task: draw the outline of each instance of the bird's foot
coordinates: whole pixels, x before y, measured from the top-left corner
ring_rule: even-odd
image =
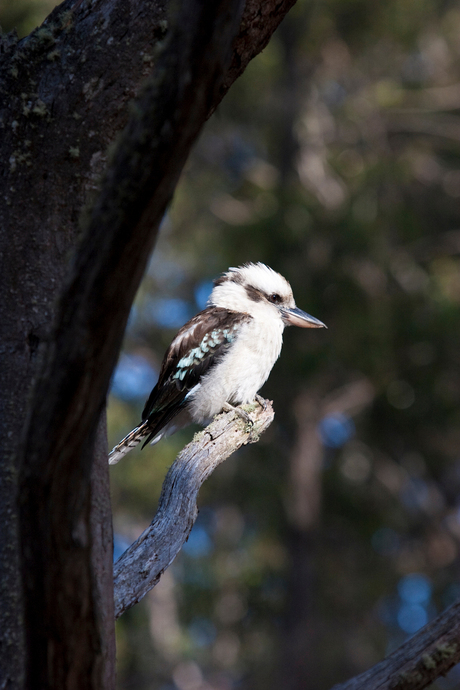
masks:
[[[265,412],[268,406],[268,401],[258,394],[256,394],[255,397],[255,399],[263,409]]]
[[[229,412],[231,411],[234,412],[243,419],[246,423],[247,424],[252,427],[253,423],[251,419],[247,413],[240,407],[236,407],[232,405],[229,403],[225,403],[223,407],[223,410]]]

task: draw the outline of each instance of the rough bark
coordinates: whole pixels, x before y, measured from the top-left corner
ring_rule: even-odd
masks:
[[[164,4],[145,1],[141,5],[118,0],[90,5],[76,0],[58,7],[41,28],[20,42],[4,37],[0,49],[0,113],[2,173],[0,177],[0,428],[0,518],[2,526],[0,541],[0,570],[2,577],[0,596],[0,686],[23,688],[25,667],[16,499],[18,467],[17,452],[33,379],[39,367],[41,350],[50,338],[57,296],[68,268],[69,252],[79,236],[77,217],[88,191],[93,189],[104,162],[106,147],[126,121],[126,104],[142,77],[152,67],[144,58],[164,31]]]
[[[92,586],[94,593],[98,618],[98,627],[101,632],[100,639],[101,648],[97,658],[102,668],[97,670],[97,674],[101,681],[101,688],[115,688],[115,664],[116,660],[115,645],[113,585],[113,539],[110,495],[107,490],[109,483],[109,469],[107,461],[107,448],[106,417],[104,409],[100,419],[92,463],[90,481],[90,509],[91,561],[93,569],[93,581]]]
[[[106,161],[106,149],[129,119],[127,105],[145,76],[151,72],[155,50],[163,40],[169,26],[165,16],[167,2],[116,0],[85,1],[68,0],[54,10],[43,26],[18,43],[12,36],[1,38],[0,99],[1,156],[5,164],[0,179],[0,367],[0,449],[2,460],[0,479],[0,505],[2,528],[0,543],[0,569],[2,573],[0,643],[0,686],[22,687],[25,663],[23,637],[24,633],[18,539],[17,498],[18,446],[32,383],[40,370],[46,346],[54,336],[52,326],[56,316],[56,302],[69,269],[68,258],[79,237],[78,216],[89,195],[97,190],[97,181]],[[294,0],[285,2],[247,3],[230,67],[209,102],[207,117],[251,58],[261,50]],[[79,359],[58,382],[65,388],[79,382],[91,386],[90,377],[83,377],[84,361],[95,353],[86,350],[83,338]],[[84,465],[63,482],[62,492],[72,491],[72,479],[86,484],[92,449],[88,441]],[[40,476],[43,487],[48,480],[45,501],[56,495],[63,505],[59,490],[52,491],[55,466]],[[23,532],[40,540],[43,525],[23,518]],[[74,429],[60,427],[58,417],[54,425],[63,431],[57,449],[75,441]],[[97,243],[86,243],[88,259],[94,263],[99,249]],[[91,301],[93,327],[105,305]],[[79,416],[91,391],[86,386],[85,396],[71,414]],[[28,412],[32,421],[45,400],[35,396],[35,407]],[[90,503],[87,497],[77,508],[89,519]],[[86,535],[79,528],[72,532],[76,542],[84,543]],[[93,426],[102,406],[92,405]],[[33,484],[34,470],[28,474],[26,462],[25,483]],[[141,266],[137,268],[133,283],[139,280]],[[54,521],[53,528],[59,531],[63,524]],[[107,484],[101,483],[98,490],[107,492]],[[24,552],[26,560],[32,557],[33,550]],[[83,330],[77,327],[77,338],[83,337]],[[87,267],[80,262],[78,268],[85,272]],[[109,358],[111,365],[116,358],[113,352]],[[59,599],[59,586],[52,596]],[[101,328],[96,336],[105,339]],[[63,565],[56,561],[56,571]]]
[[[206,118],[229,59],[231,44],[240,20],[240,0],[232,2],[183,2],[152,79],[145,84],[132,110],[132,116],[119,141],[94,206],[59,305],[56,325],[32,399],[20,480],[20,526],[27,653],[27,685],[32,688],[100,688],[102,681],[102,634],[90,556],[92,544],[89,521],[91,456],[96,429],[134,295],[138,286],[160,222],[192,144]]]
[[[163,41],[168,28],[164,2],[117,0],[67,0],[52,13],[43,26],[18,43],[11,36],[1,41],[0,94],[1,153],[6,165],[0,177],[0,295],[0,329],[1,451],[3,460],[0,482],[2,530],[0,553],[2,571],[0,645],[1,682],[23,688],[24,650],[21,639],[24,632],[16,508],[19,443],[32,381],[41,370],[39,385],[28,414],[30,424],[22,480],[22,527],[28,623],[29,683],[36,687],[47,687],[41,674],[48,659],[64,666],[61,688],[82,682],[100,686],[88,667],[80,681],[74,667],[83,657],[52,643],[46,654],[46,636],[65,639],[71,627],[75,646],[79,638],[91,656],[101,642],[72,624],[72,616],[94,619],[98,612],[74,600],[83,580],[90,591],[93,576],[83,563],[92,550],[89,526],[90,505],[88,482],[95,425],[103,404],[101,394],[116,356],[127,311],[155,236],[154,214],[143,218],[144,243],[133,235],[115,240],[112,255],[104,241],[115,230],[107,215],[108,196],[98,205],[100,224],[95,219],[79,248],[79,257],[70,269],[68,259],[80,233],[77,222],[80,209],[97,190],[97,180],[106,160],[106,148],[129,119],[126,105],[152,67],[155,47]],[[192,127],[186,130],[189,141],[176,142],[167,126],[159,136],[159,120],[143,130],[144,140],[163,144],[163,161],[153,155],[158,168],[169,173],[168,181],[149,192],[161,190],[155,217],[165,209],[186,154],[202,124],[250,59],[260,51],[294,0],[285,2],[247,3],[229,70],[218,74],[210,93],[202,79],[195,83],[195,95],[181,106],[189,108],[196,95],[201,104]],[[73,612],[68,621],[43,621],[44,589],[61,608],[66,599]],[[131,228],[142,226],[136,222],[147,206],[151,193],[129,198],[127,186],[119,196],[136,208]],[[209,76],[216,46],[202,41],[201,52],[206,54],[203,74]],[[105,293],[103,279],[116,262],[125,269],[116,275]],[[67,273],[82,280],[67,280],[67,291],[56,319],[56,305]],[[137,164],[133,155],[130,160],[136,174],[144,165],[144,148],[139,142]],[[214,5],[203,19],[201,37],[218,13]],[[140,133],[140,109],[133,113],[133,129]],[[66,336],[74,345],[71,358],[64,357]],[[82,557],[81,568],[70,566],[74,550]],[[117,317],[108,338],[103,330],[114,313]],[[75,305],[79,299],[88,302],[84,317]],[[68,570],[57,554],[67,548]],[[184,58],[190,31],[177,54]],[[38,545],[45,534],[48,544],[40,554]],[[112,181],[115,186],[122,180],[114,171]],[[171,159],[176,161],[174,172],[168,166]],[[219,5],[227,19],[229,8]],[[221,57],[213,66],[222,70]],[[121,206],[114,211],[116,225]],[[182,62],[184,76],[190,68]],[[42,566],[52,564],[52,574]],[[175,97],[172,83],[168,97]],[[71,462],[72,452],[80,461]]]
[[[143,598],[158,582],[162,574],[172,562],[188,537],[198,514],[197,497],[200,487],[217,466],[243,445],[256,442],[273,420],[274,414],[271,403],[266,400],[266,408],[256,405],[254,410],[247,409],[254,426],[249,426],[234,412],[221,414],[203,431],[196,435],[192,442],[183,449],[171,467],[164,482],[157,512],[151,524],[118,560],[114,567],[115,613],[117,618],[125,611]]]

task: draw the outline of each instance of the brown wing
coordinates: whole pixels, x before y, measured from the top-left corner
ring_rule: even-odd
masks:
[[[221,308],[209,307],[198,314],[182,327],[173,340],[164,358],[157,383],[147,401],[142,416],[142,421],[148,420],[152,425],[152,431],[146,442],[150,440],[183,408],[187,394],[200,382],[201,377],[217,363],[238,336],[241,326],[252,318],[248,315]]]

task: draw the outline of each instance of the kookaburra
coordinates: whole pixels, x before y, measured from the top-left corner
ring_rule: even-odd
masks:
[[[147,400],[142,416],[142,423],[128,434],[109,454],[109,463],[114,464],[141,441],[152,444],[193,422],[202,424],[221,411],[239,405],[253,402],[280,354],[284,327],[290,325],[306,328],[324,328],[325,324],[296,307],[291,287],[287,280],[278,273],[262,263],[249,263],[237,268],[231,268],[216,280],[207,306],[180,329],[168,349],[163,360],[158,381]]]

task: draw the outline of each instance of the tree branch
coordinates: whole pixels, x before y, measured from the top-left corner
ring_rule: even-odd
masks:
[[[142,599],[158,582],[162,574],[172,562],[188,537],[198,514],[196,502],[199,489],[215,468],[243,445],[256,442],[273,420],[274,414],[271,402],[267,401],[265,410],[258,404],[249,414],[254,426],[248,428],[244,421],[234,412],[220,414],[181,451],[168,472],[163,485],[157,512],[151,524],[118,560],[114,567],[115,611],[116,618]]]
[[[331,690],[422,690],[432,683],[438,677],[445,674],[456,664],[460,661],[460,601],[455,603],[434,620],[419,631],[385,659],[367,671],[342,684],[337,685]]]

